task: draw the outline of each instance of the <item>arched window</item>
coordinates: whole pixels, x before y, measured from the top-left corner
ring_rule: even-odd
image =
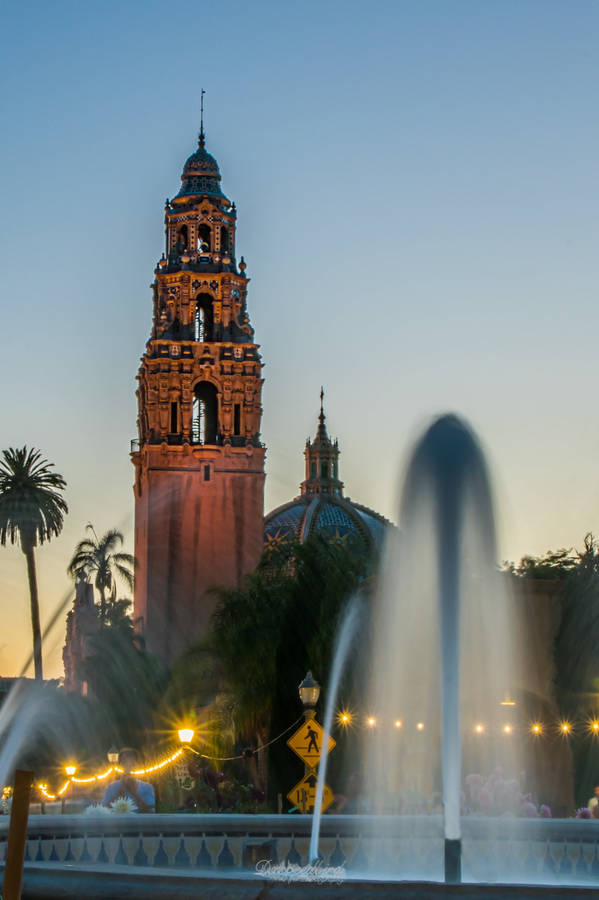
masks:
[[[195,388],[192,409],[192,442],[202,444],[215,444],[217,435],[217,390],[213,384],[204,381],[198,383]]]
[[[220,245],[221,253],[224,254],[229,252],[229,234],[227,229],[225,226],[221,226],[220,233]]]
[[[328,462],[326,461],[322,461],[321,464],[321,477],[324,478],[328,478],[329,476],[329,471]]]
[[[317,469],[316,464],[315,462],[311,462],[310,469],[310,478],[315,479],[316,479],[317,475]]]
[[[194,329],[194,340],[198,342],[208,342],[213,340],[213,316],[212,297],[207,294],[200,294],[196,299],[196,305]]]
[[[184,225],[177,231],[177,250],[180,252],[187,250],[188,246],[188,230],[186,225]]]
[[[211,251],[211,227],[205,224],[200,224],[198,230],[198,250],[202,252]]]

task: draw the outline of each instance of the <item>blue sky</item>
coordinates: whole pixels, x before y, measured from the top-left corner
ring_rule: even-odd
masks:
[[[152,272],[163,247],[163,199],[176,193],[184,160],[196,144],[201,86],[205,88],[207,146],[220,163],[225,193],[238,204],[238,248],[248,262],[249,310],[265,360],[263,437],[268,447],[266,509],[294,497],[303,472],[302,444],[315,427],[320,385],[325,384],[329,427],[342,446],[341,472],[347,494],[394,519],[401,464],[415,435],[437,411],[454,410],[470,419],[488,451],[496,486],[502,558],[580,543],[585,531],[599,531],[599,425],[596,408],[598,181],[597,59],[599,6],[596,2],[404,2],[236,3],[188,6],[161,2],[60,2],[7,5],[3,14],[0,170],[2,198],[2,447],[35,444],[67,478],[70,512],[62,536],[38,552],[43,619],[68,591],[65,566],[89,519],[99,531],[118,524],[131,537],[133,503],[129,440],[135,436],[135,374],[150,329]],[[25,567],[21,551],[0,551],[0,675],[15,672],[30,646]],[[48,644],[48,672],[59,672],[63,632]]]

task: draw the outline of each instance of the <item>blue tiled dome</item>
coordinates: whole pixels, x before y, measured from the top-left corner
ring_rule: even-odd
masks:
[[[223,196],[220,184],[221,177],[218,164],[214,157],[205,149],[203,132],[201,131],[197,150],[188,157],[184,166],[182,177],[182,185],[177,197],[183,197],[201,194]]]
[[[343,497],[343,483],[340,479],[338,461],[340,452],[338,442],[330,439],[326,425],[323,405],[324,391],[321,387],[321,404],[316,435],[313,441],[307,440],[304,452],[307,476],[300,486],[301,494],[290,502],[278,507],[265,517],[264,530],[264,541],[267,548],[292,539],[298,539],[303,542],[315,533],[330,540],[359,540],[369,549],[381,549],[387,527],[393,527],[389,521],[374,511]]]
[[[304,542],[311,535],[318,534],[326,538],[342,540],[359,539],[369,548],[381,548],[386,528],[390,523],[385,518],[374,511],[337,495],[318,494],[301,496],[275,509],[265,517],[264,535],[265,545],[268,546],[295,538]]]

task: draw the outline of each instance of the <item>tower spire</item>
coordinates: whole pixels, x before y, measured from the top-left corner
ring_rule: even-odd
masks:
[[[319,424],[313,441],[307,440],[304,452],[306,464],[306,476],[300,487],[302,495],[333,494],[342,496],[343,484],[339,479],[338,462],[340,452],[337,441],[332,441],[327,432],[324,409],[324,389],[321,385],[320,396],[320,403]]]
[[[202,87],[201,92],[201,125],[198,142],[198,146],[203,150],[205,146],[205,139],[203,122],[204,100],[204,95],[206,92]]]

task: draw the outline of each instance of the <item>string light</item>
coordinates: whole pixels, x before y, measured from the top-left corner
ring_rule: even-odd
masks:
[[[420,721],[419,720],[416,727],[418,731],[423,731],[425,727],[424,723]]]
[[[559,725],[559,729],[562,734],[566,736],[572,732],[572,728],[571,724],[567,721],[562,721]]]
[[[347,727],[351,726],[353,718],[352,714],[346,710],[341,710],[337,716],[337,722],[342,726]]]
[[[531,725],[530,729],[531,733],[538,736],[542,734],[543,730],[542,724],[539,722],[535,722]]]
[[[477,723],[474,727],[474,729],[475,733],[479,734],[483,734],[485,730],[485,726],[481,723]]]
[[[376,725],[376,718],[372,716],[367,718],[367,720],[366,724],[371,728],[375,727]]]
[[[397,729],[401,729],[403,725],[403,723],[401,719],[397,719],[395,722],[395,728]]]
[[[117,773],[121,774],[125,771],[119,766],[112,766],[106,770],[86,778],[77,778],[70,774],[69,770],[77,771],[75,766],[66,766],[65,771],[69,777],[55,794],[50,793],[47,783],[41,782],[36,786],[45,799],[53,801],[62,796],[67,790],[71,784],[89,784],[103,780],[113,773]],[[183,753],[185,748],[180,748],[168,757],[155,765],[138,769],[132,771],[131,774],[135,776],[149,774],[161,770],[175,762]]]
[[[72,782],[78,784],[88,784],[97,781],[101,781],[108,777],[111,773],[116,772],[123,773],[123,768],[116,766],[112,766],[104,772],[85,778],[70,777]]]
[[[183,754],[183,747],[176,751],[176,752],[166,759],[156,765],[144,768],[134,770],[130,773],[135,776],[149,774],[162,769],[174,762]]]
[[[510,735],[511,734],[513,730],[512,725],[508,723],[503,726],[503,731],[506,735]]]
[[[589,721],[588,726],[590,733],[595,735],[599,735],[599,721],[596,719],[592,719],[594,720]]]

